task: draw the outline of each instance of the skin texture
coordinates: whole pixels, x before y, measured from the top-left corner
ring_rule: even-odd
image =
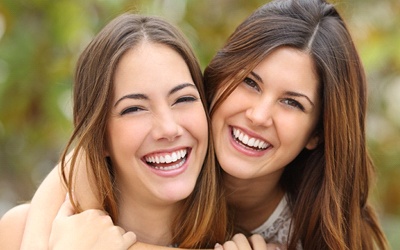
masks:
[[[231,197],[230,202],[234,203],[234,197],[241,197],[238,208],[247,211],[242,218],[237,219],[241,226],[249,230],[254,229],[267,219],[283,195],[277,184],[284,167],[289,162],[304,148],[313,149],[316,145],[318,138],[313,133],[319,114],[317,93],[318,85],[310,57],[306,54],[291,48],[280,48],[264,59],[215,112],[213,118],[212,123],[216,140],[216,152],[221,165],[227,173],[224,178],[228,191],[244,194],[239,196],[235,195]],[[264,150],[253,150],[234,140],[231,135],[232,127],[239,129],[252,137],[264,142]],[[223,244],[224,249],[249,249],[249,243],[242,234]],[[114,123],[121,121],[113,116],[109,126],[109,131],[117,131],[117,142],[131,144],[130,140],[124,141],[125,132],[123,128],[117,127]],[[140,236],[140,228],[132,229],[138,236],[139,241],[146,241],[146,235]],[[264,241],[254,241],[259,243],[253,247],[263,249],[267,247]],[[124,94],[119,94],[117,86],[116,96],[124,96]],[[124,110],[119,105],[123,105],[123,101],[115,107]],[[274,197],[265,201],[263,196]],[[129,108],[132,100],[126,100]],[[139,131],[144,128],[136,128],[131,131]],[[116,77],[116,82],[125,82]],[[236,100],[243,100],[239,105]],[[175,135],[180,132],[170,132]],[[132,72],[127,68],[125,72]],[[135,64],[131,61],[128,65]],[[124,146],[120,148],[132,148]],[[247,187],[242,189],[237,187]],[[255,196],[256,192],[260,196]]]
[[[20,205],[15,207],[7,212],[7,213],[3,215],[0,221],[0,249],[20,249],[21,243],[23,236],[23,228],[25,228],[26,220],[28,216],[29,204]]]
[[[94,227],[106,231],[110,229],[110,234],[98,232],[104,242],[111,242],[115,233],[125,235],[124,231],[112,229],[114,224],[128,230],[135,230],[140,241],[153,244],[166,245],[177,243],[182,247],[189,246],[194,247],[214,245],[216,241],[226,239],[226,208],[217,185],[217,174],[208,141],[211,136],[209,129],[200,67],[189,45],[177,29],[158,18],[128,14],[118,17],[103,28],[82,53],[78,60],[74,88],[74,131],[61,159],[61,177],[71,195],[70,199],[73,209],[80,214],[63,213],[56,220],[50,235],[52,246],[58,249],[71,240],[64,240],[58,236],[73,235],[75,226],[82,224],[86,228]],[[34,249],[47,248],[48,237],[36,237],[32,232],[21,248]],[[52,194],[65,196],[66,189],[59,184]],[[95,230],[82,230],[88,234],[86,239],[97,239]],[[70,157],[65,154],[72,143],[75,148]],[[44,230],[39,233],[50,233],[51,227],[42,224]],[[19,240],[21,231],[12,231]],[[17,223],[15,227],[24,228],[23,223]],[[15,218],[19,210],[7,218]],[[36,225],[34,217],[28,225]],[[70,250],[71,242],[65,247]],[[49,176],[59,176],[54,172]],[[80,168],[76,162],[83,163]],[[214,223],[218,219],[220,226]],[[84,235],[78,235],[85,240]]]
[[[310,56],[295,49],[289,48],[279,48],[261,62],[232,93],[214,113],[212,121],[216,153],[222,168],[232,176],[242,179],[250,179],[275,174],[277,182],[284,167],[297,156],[304,147],[310,149],[315,148],[318,140],[313,134],[320,112],[320,106],[318,92],[318,82]],[[262,149],[244,145],[243,138],[240,143],[237,138],[232,136],[233,130],[251,139],[263,142]]]
[[[211,106],[210,114],[213,120],[217,157],[224,171],[223,182],[230,209],[235,212],[233,220],[238,227],[249,230],[256,228],[269,217],[285,193],[291,213],[290,237],[281,241],[288,244],[288,249],[297,249],[300,242],[304,249],[387,249],[387,243],[373,207],[369,205],[368,196],[374,174],[374,167],[366,147],[365,124],[367,92],[365,75],[361,61],[345,23],[333,5],[321,0],[271,1],[259,8],[237,27],[224,46],[211,61],[204,74],[207,101]],[[236,237],[223,246],[230,247],[248,247],[248,243],[243,245],[242,237]],[[259,146],[256,150],[243,144],[254,146],[254,142]],[[249,137],[250,142],[240,136]]]
[[[283,195],[278,183],[285,166],[290,162],[305,148],[311,150],[315,148],[318,142],[318,137],[313,133],[319,117],[320,107],[318,92],[319,85],[312,61],[309,55],[295,49],[287,47],[283,47],[275,50],[263,60],[258,65],[216,110],[212,118],[212,123],[215,140],[215,149],[218,160],[225,172],[224,182],[229,194],[234,192],[234,196],[228,196],[230,204],[238,204],[234,207],[243,213],[237,213],[237,219],[240,225],[247,230],[250,231],[261,225],[271,214]],[[260,147],[249,146],[250,140],[259,142]]]
[[[52,225],[52,232],[49,242],[50,249],[65,249],[65,245],[72,249],[108,249],[111,245],[113,249],[126,249],[136,241],[136,235],[132,232],[127,232],[119,226],[115,226],[109,216],[103,210],[87,210],[78,215],[71,217],[74,213],[74,209],[70,202],[68,195],[65,201],[61,207]],[[86,231],[92,231],[92,234],[87,234]],[[71,232],[66,235],[65,232]]]
[[[127,230],[135,231],[139,241],[162,245],[168,245],[170,241],[169,227],[175,214],[180,208],[179,202],[187,197],[193,190],[203,162],[207,146],[207,120],[197,89],[194,84],[189,71],[183,59],[174,51],[164,45],[148,43],[144,42],[126,53],[122,58],[116,71],[114,80],[115,86],[113,105],[107,127],[108,148],[106,153],[115,168],[116,188],[121,190],[120,195],[121,203],[118,224]],[[157,157],[167,157],[185,151],[185,156],[168,163],[148,163],[147,159]],[[159,241],[153,239],[165,239]]]

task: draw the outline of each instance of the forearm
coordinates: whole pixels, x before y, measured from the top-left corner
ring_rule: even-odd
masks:
[[[21,249],[48,249],[48,241],[51,230],[52,222],[65,199],[66,194],[66,190],[63,186],[59,176],[58,169],[56,166],[45,179],[36,192],[32,200],[27,219],[22,242]]]

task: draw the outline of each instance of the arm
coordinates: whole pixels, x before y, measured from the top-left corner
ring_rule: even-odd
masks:
[[[32,200],[28,214],[21,246],[21,249],[47,249],[48,241],[51,229],[52,222],[65,198],[66,194],[66,190],[62,184],[58,174],[58,167],[55,167],[45,179],[36,192]]]
[[[3,216],[0,221],[0,249],[11,249],[9,250],[16,249],[14,250],[20,249],[24,229],[27,215],[29,210],[29,204],[20,205],[15,207],[11,209],[5,214]]]
[[[126,232],[120,227],[114,225],[112,219],[103,210],[93,209],[86,210],[76,215],[70,201],[71,200],[67,197],[53,222],[49,242],[50,249],[56,250],[73,249],[104,249],[125,250],[136,241],[136,235],[132,232]]]
[[[70,247],[73,241],[69,236],[75,233],[79,230],[81,238],[75,240],[80,244],[93,245],[97,244],[93,239],[96,235],[104,242],[111,242],[106,240],[114,237],[116,226],[107,222],[103,224],[97,225],[98,221],[92,218],[96,215],[103,218],[106,217],[102,211],[89,184],[84,165],[85,161],[80,157],[79,164],[83,167],[79,167],[76,182],[80,184],[75,187],[74,194],[76,199],[80,201],[80,204],[84,210],[89,210],[76,215],[70,210],[61,207],[64,203],[67,191],[61,180],[59,172],[60,166],[56,166],[44,180],[36,192],[32,200],[29,210],[25,214],[23,218],[27,217],[22,243],[21,249],[48,249],[50,236],[52,236],[51,241],[55,249],[62,249],[63,245]],[[139,242],[133,244],[132,239],[133,233],[121,238],[116,237],[122,245],[118,245],[126,248],[128,245],[130,250],[141,249],[153,249],[166,250],[170,247],[157,246]],[[236,238],[222,246],[226,250],[243,249],[248,249],[247,240],[242,238]],[[60,216],[55,220],[56,216],[60,210],[64,218],[60,220]],[[127,235],[121,228],[119,230],[120,236]],[[261,243],[261,247],[254,247],[254,249],[266,249]],[[85,227],[79,225],[84,222]],[[19,242],[22,237],[19,233]],[[81,230],[84,228],[88,230]],[[103,234],[108,231],[109,233]]]
[[[22,241],[21,249],[25,250],[26,249],[47,249],[52,223],[65,199],[67,191],[61,180],[60,171],[61,166],[57,165],[49,174],[41,184],[33,197],[27,218],[26,224]],[[91,190],[84,166],[85,162],[82,157],[79,160],[79,164],[83,166],[78,168],[78,172],[76,176],[76,183],[80,183],[75,187],[74,194],[79,201],[84,201],[84,203],[80,203],[83,209],[98,209],[100,206]],[[71,153],[67,157],[68,160],[72,155]]]
[[[82,207],[86,211],[78,215],[71,216],[73,213],[69,203],[62,208],[67,193],[67,189],[63,184],[60,175],[60,165],[58,165],[52,170],[41,184],[35,194],[30,205],[26,205],[23,212],[17,211],[22,209],[15,208],[5,215],[0,224],[1,237],[0,238],[0,246],[7,246],[7,249],[36,249],[40,250],[49,248],[49,240],[51,236],[52,247],[55,249],[61,249],[65,246],[67,249],[71,249],[71,245],[74,241],[66,235],[93,237],[76,240],[82,247],[84,243],[88,246],[93,243],[92,239],[97,235],[103,244],[109,239],[119,239],[114,235],[122,229],[113,225],[110,218],[103,213],[100,209],[101,207],[97,201],[90,187],[87,175],[85,170],[83,158],[80,158],[78,172],[76,182],[80,184],[75,187],[74,194]],[[133,233],[128,233],[122,241],[125,250],[135,242],[131,240]],[[154,246],[145,245],[139,244],[136,249],[154,249]],[[93,214],[97,214],[103,222],[98,225],[99,222],[93,221]],[[67,232],[62,239],[56,237],[63,232]],[[87,228],[91,228],[90,233],[84,233]],[[69,217],[68,220],[64,217]],[[82,233],[75,233],[79,231]]]

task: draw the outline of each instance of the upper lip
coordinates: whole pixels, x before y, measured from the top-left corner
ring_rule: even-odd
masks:
[[[264,149],[270,146],[272,144],[260,136],[246,129],[238,127],[235,127],[231,126],[232,135],[235,137],[239,137],[239,140],[247,145],[251,147],[255,147],[259,148]]]

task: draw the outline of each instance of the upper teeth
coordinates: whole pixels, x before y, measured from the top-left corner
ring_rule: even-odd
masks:
[[[151,156],[147,156],[146,155],[145,160],[150,163],[155,163],[159,164],[160,163],[168,163],[175,162],[185,157],[187,153],[187,149],[183,149],[170,153],[159,156],[157,155]]]
[[[250,147],[255,147],[261,149],[266,149],[269,145],[269,144],[262,140],[251,137],[248,135],[243,133],[242,131],[235,128],[233,128],[233,134],[236,139],[242,143]]]

